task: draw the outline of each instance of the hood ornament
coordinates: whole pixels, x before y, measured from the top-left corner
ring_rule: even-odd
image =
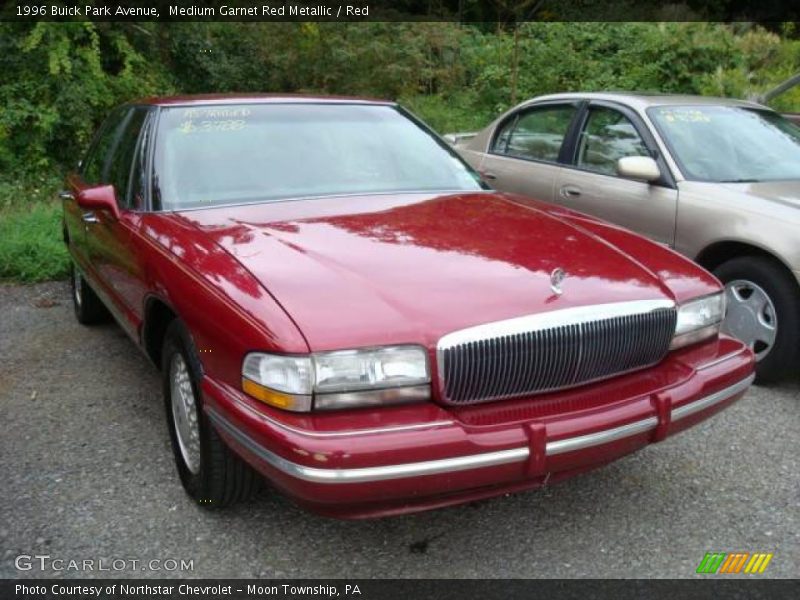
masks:
[[[553,270],[550,275],[550,280],[551,284],[550,288],[554,294],[560,296],[563,292],[561,285],[565,278],[566,274],[564,270],[560,267]]]

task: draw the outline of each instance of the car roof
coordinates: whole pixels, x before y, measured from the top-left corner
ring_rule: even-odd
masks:
[[[156,96],[141,98],[131,103],[158,106],[190,106],[244,104],[294,103],[299,104],[319,103],[346,104],[395,105],[395,103],[387,100],[367,98],[339,96],[287,94],[201,94],[195,95]]]
[[[554,94],[536,97],[528,102],[538,102],[543,100],[574,99],[590,99],[621,102],[637,109],[642,110],[652,106],[677,105],[717,105],[766,109],[768,108],[758,103],[741,99],[677,94],[668,94],[649,92],[608,91],[610,92],[581,92]]]

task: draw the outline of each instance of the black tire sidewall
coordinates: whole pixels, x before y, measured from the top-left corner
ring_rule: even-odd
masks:
[[[72,262],[70,272],[70,284],[71,298],[76,319],[81,323],[85,323],[85,317],[83,314],[83,303],[79,304],[77,301],[76,292],[76,273],[77,269],[74,263]]]
[[[796,281],[782,267],[771,260],[760,257],[738,257],[730,260],[722,264],[713,271],[723,284],[739,279],[750,281],[763,289],[767,294],[772,302],[776,312],[777,328],[776,340],[768,354],[756,364],[757,377],[758,383],[770,383],[781,379],[797,369],[800,352],[800,295]]]
[[[71,297],[75,316],[79,323],[83,325],[91,325],[105,322],[111,319],[110,314],[108,310],[80,272],[74,262],[71,262],[70,283]],[[76,272],[78,275],[78,280],[77,284],[80,288],[81,300],[79,305],[76,297]]]
[[[174,320],[168,329],[162,351],[162,368],[163,394],[167,421],[173,454],[180,479],[188,494],[198,502],[207,501],[209,477],[209,424],[205,418],[202,408],[202,397],[198,383],[201,379],[202,373],[199,363],[193,351],[194,347],[184,326],[179,320]],[[195,399],[195,408],[200,434],[201,461],[198,473],[192,473],[184,461],[178,442],[171,401],[171,392],[170,369],[172,358],[177,352],[181,355],[189,370],[191,384]]]

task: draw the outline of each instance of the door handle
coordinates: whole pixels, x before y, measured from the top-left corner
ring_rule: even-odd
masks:
[[[580,196],[582,192],[580,188],[573,186],[565,185],[560,188],[560,196],[566,198],[575,198]]]
[[[93,211],[88,211],[83,213],[82,214],[82,221],[85,223],[99,223],[98,219]]]
[[[482,177],[487,180],[493,181],[497,179],[497,175],[491,172],[485,172],[481,173]]]
[[[58,192],[58,197],[63,200],[70,200],[74,199],[74,196],[72,192],[67,190],[66,190]]]

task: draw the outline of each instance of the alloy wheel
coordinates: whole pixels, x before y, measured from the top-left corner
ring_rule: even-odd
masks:
[[[182,457],[187,468],[192,474],[197,474],[200,470],[201,461],[200,436],[196,402],[188,368],[184,359],[180,353],[175,353],[172,357],[170,364],[170,396],[175,432]]]

